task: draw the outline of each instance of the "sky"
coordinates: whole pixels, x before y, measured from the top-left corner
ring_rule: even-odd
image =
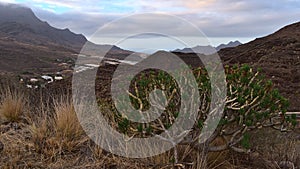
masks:
[[[84,34],[90,40],[96,43],[115,43],[123,32],[126,36],[131,33],[140,32],[147,26],[152,27],[157,32],[163,29],[178,37],[182,41],[188,41],[188,45],[204,45],[199,43],[198,37],[189,31],[186,24],[179,25],[182,21],[169,17],[150,15],[144,15],[137,17],[129,18],[127,17],[137,14],[154,13],[165,14],[181,18],[197,27],[207,39],[210,45],[216,46],[222,43],[238,40],[244,43],[260,37],[268,35],[289,24],[300,21],[300,0],[87,0],[83,1],[79,0],[0,0],[2,2],[21,4],[30,7],[40,19],[46,21],[56,28],[67,28],[76,33]],[[169,50],[186,47],[183,43],[163,35],[158,34],[150,36],[133,36],[126,41],[122,41],[118,46],[129,49],[136,50],[147,50],[145,46],[151,48]],[[109,24],[112,30],[117,31],[118,35],[112,34],[105,36],[94,33],[98,30]]]

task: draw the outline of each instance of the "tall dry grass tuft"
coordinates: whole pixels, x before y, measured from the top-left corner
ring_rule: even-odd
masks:
[[[49,116],[47,116],[47,109],[44,104],[41,104],[41,108],[39,113],[36,117],[32,118],[31,125],[29,126],[29,130],[31,134],[31,139],[35,148],[35,150],[39,153],[43,153],[47,151],[48,147],[48,139],[52,137],[54,133],[53,130],[52,126],[53,122]]]
[[[0,111],[0,115],[5,121],[12,122],[18,122],[25,118],[25,116],[24,116],[26,112],[28,107],[27,106],[28,100],[22,92],[15,90],[17,89],[6,88],[2,94],[1,92],[2,97],[1,98]]]
[[[69,101],[59,101],[61,102],[56,102],[54,108],[55,112],[55,116],[54,120],[55,124],[54,123],[54,128],[56,132],[56,136],[60,137],[61,138],[66,139],[70,141],[80,139],[84,133],[82,128],[79,122],[74,108],[72,103]]]
[[[67,99],[68,100],[55,102],[54,108],[55,114],[53,128],[55,132],[55,140],[54,140],[62,151],[70,151],[68,152],[75,150],[88,140],[88,138],[85,134],[79,122],[73,105],[71,101]]]
[[[42,107],[39,113],[39,117],[35,118],[30,127],[30,131],[32,136],[32,142],[34,143],[36,151],[43,154],[50,159],[55,161],[59,159],[63,154],[71,154],[75,155],[80,152],[80,148],[87,146],[88,142],[88,138],[85,134],[79,122],[74,108],[72,102],[68,99],[64,99],[55,99],[53,109],[45,104],[47,106],[42,106]]]

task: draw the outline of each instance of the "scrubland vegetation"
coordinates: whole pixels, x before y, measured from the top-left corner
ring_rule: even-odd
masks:
[[[198,144],[198,137],[209,112],[208,108],[210,104],[210,93],[211,89],[207,72],[199,68],[194,70],[194,74],[198,83],[199,93],[202,100],[197,121],[188,137],[171,150],[163,154],[143,159],[131,159],[117,156],[107,152],[93,142],[85,133],[78,121],[70,93],[66,90],[59,90],[55,91],[43,89],[34,91],[23,88],[14,83],[6,82],[1,82],[0,123],[0,163],[2,168],[190,168],[194,169],[207,168],[296,168],[300,166],[299,137],[299,130],[296,117],[284,115],[288,108],[288,102],[274,87],[271,81],[264,78],[258,70],[254,70],[246,65],[226,68],[228,90],[224,114],[213,136],[204,144]],[[138,109],[145,110],[150,107],[149,98],[149,93],[156,88],[164,90],[168,99],[168,106],[158,121],[143,125],[130,122],[114,109],[112,103],[106,100],[99,100],[100,108],[109,115],[111,122],[116,130],[132,137],[150,137],[161,132],[165,129],[170,127],[179,116],[180,98],[178,86],[172,77],[162,72],[149,71],[138,75],[132,84],[130,93],[132,105]]]

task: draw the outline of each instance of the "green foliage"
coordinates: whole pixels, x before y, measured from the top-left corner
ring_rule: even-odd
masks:
[[[289,116],[285,115],[289,105],[288,100],[281,96],[278,90],[274,88],[272,81],[268,80],[260,74],[261,70],[254,71],[249,65],[234,65],[233,67],[225,66],[225,70],[228,90],[226,103],[223,117],[219,123],[217,131],[221,132],[233,137],[235,131],[239,131],[243,137],[240,142],[241,146],[248,149],[250,147],[249,140],[249,135],[245,133],[252,129],[256,129],[261,127],[266,123],[270,122],[270,119],[278,117],[282,112],[284,116],[279,122],[279,124],[289,123],[295,126],[297,122],[294,116]],[[120,131],[129,135],[135,135],[136,132],[141,133],[146,131],[147,134],[142,137],[147,137],[164,132],[164,128],[169,129],[180,115],[179,113],[181,104],[181,99],[189,100],[192,96],[180,95],[180,89],[174,78],[165,72],[156,70],[148,70],[137,75],[132,81],[129,92],[133,95],[130,97],[132,105],[137,109],[142,108],[142,112],[148,110],[151,106],[149,100],[150,93],[157,88],[164,91],[168,102],[167,106],[160,118],[144,126],[142,124],[130,122],[129,120],[120,118],[118,126]],[[193,69],[193,73],[198,85],[198,91],[200,96],[201,102],[199,109],[198,119],[193,129],[202,129],[205,124],[204,122],[209,114],[209,108],[211,100],[211,83],[207,71],[201,68]],[[176,75],[182,82],[186,82],[186,75],[182,72]],[[196,130],[193,132],[198,132],[201,130]]]
[[[128,119],[124,118],[123,117],[122,122],[121,120],[118,124],[119,131],[120,129],[123,133],[127,133],[128,128],[129,130],[130,121]]]
[[[285,120],[291,124],[292,126],[296,126],[297,124],[297,119],[296,114],[294,114],[290,116],[285,116]]]
[[[243,136],[242,141],[241,139],[241,144],[243,148],[248,149],[251,147],[250,142],[250,135],[247,133],[246,132]]]

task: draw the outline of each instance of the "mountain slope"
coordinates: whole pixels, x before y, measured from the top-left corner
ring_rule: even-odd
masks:
[[[300,107],[299,102],[300,104],[300,22],[298,22],[285,27],[274,33],[268,36],[261,38],[255,40],[246,44],[233,48],[228,48],[220,50],[219,54],[226,65],[227,64],[237,64],[235,63],[243,64],[245,63],[251,65],[256,68],[262,68],[263,72],[273,81],[283,95],[289,98],[291,105],[290,110],[300,111]]]
[[[130,51],[123,50],[115,46],[107,45],[97,45],[87,41],[87,40],[83,35],[74,33],[67,29],[58,29],[51,26],[46,22],[44,22],[35,16],[31,9],[17,5],[11,4],[0,4],[0,70],[7,72],[25,72],[29,71],[34,73],[37,72],[53,72],[61,69],[58,65],[57,60],[73,62],[76,58],[76,54],[79,53],[84,44],[88,43],[92,53],[95,51],[100,52],[111,47],[110,54],[111,57],[119,54],[130,54]]]
[[[42,43],[46,45],[54,44],[73,49],[79,51],[81,47],[87,40],[83,35],[73,33],[68,29],[63,29],[63,30],[52,27],[47,22],[43,22],[35,16],[31,9],[24,7],[12,4],[6,5],[0,5],[0,32],[4,33],[15,39],[19,41],[24,42],[35,44],[40,44]]]

